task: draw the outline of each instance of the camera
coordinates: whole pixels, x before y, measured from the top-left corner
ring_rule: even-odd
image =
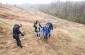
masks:
[[[22,31],[21,36],[23,36],[27,33],[23,32]]]

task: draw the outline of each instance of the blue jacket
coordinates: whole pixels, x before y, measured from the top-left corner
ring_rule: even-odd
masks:
[[[47,28],[45,24],[42,28],[43,33],[49,33],[50,32],[50,28],[48,26]]]

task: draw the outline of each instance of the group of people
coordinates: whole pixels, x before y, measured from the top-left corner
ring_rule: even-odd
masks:
[[[53,31],[53,26],[51,22],[50,21],[44,25],[42,27],[41,24],[38,22],[40,21],[36,21],[34,24],[34,26],[37,38],[40,39],[41,27],[42,29],[43,35],[45,40],[48,40],[46,39],[50,38],[51,34],[52,29]]]
[[[40,21],[36,21],[34,24],[36,34],[37,38],[41,39],[40,38],[41,29],[42,27],[43,36],[44,34],[44,39],[47,40],[51,35],[51,30],[53,30],[53,26],[51,22],[49,22],[46,24],[42,26],[41,25],[39,22]],[[25,32],[21,32],[20,29],[22,26],[22,24],[15,24],[13,28],[13,37],[16,41],[17,45],[21,48],[23,48],[19,37],[21,33],[21,36],[24,36],[25,34]]]

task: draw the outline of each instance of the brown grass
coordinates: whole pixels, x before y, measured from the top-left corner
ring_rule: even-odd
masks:
[[[85,40],[84,42],[85,36],[85,26],[81,24],[71,22],[64,20],[62,20],[58,18],[56,18],[52,16],[45,14],[42,13],[37,11],[32,10],[28,9],[30,10],[25,10],[13,7],[4,7],[0,8],[1,13],[0,11],[0,55],[85,55]],[[54,31],[53,29],[52,34],[51,38],[50,38],[46,41],[44,41],[42,32],[41,34],[41,38],[39,41],[36,37],[36,35],[34,31],[33,24],[36,21],[34,20],[39,20],[42,25],[46,23],[50,20],[51,20],[54,26]],[[13,38],[12,35],[12,31],[13,25],[16,23],[20,24],[20,23],[24,26],[21,29],[21,30],[26,32],[26,35],[23,37],[20,36],[21,42],[22,40],[23,48],[24,49],[19,49],[21,48],[17,47],[16,42]],[[2,15],[6,15],[6,17],[5,17]],[[8,18],[8,19],[6,18],[7,16]],[[15,16],[12,16],[13,15]]]

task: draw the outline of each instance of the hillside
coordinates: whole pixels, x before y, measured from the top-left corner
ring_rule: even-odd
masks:
[[[47,14],[54,15],[52,16],[58,17],[62,19],[68,20],[74,22],[85,24],[85,1],[78,2],[80,1],[74,2],[69,1],[65,2],[62,2],[57,1],[47,4],[34,4],[36,5],[27,4],[29,5],[25,4],[21,4],[21,6],[19,6],[19,7],[27,9],[29,8],[37,10],[43,12]]]
[[[85,25],[80,24],[72,22],[65,20],[60,19],[47,14],[45,14],[41,12],[33,10],[30,9],[26,10],[19,8],[8,6],[2,6],[4,7],[0,7],[0,55],[85,55]],[[46,41],[43,40],[43,37],[41,33],[41,39],[39,40],[37,39],[34,31],[33,24],[36,20],[39,20],[42,25],[46,23],[50,20],[52,21],[50,22],[52,22],[54,26],[54,31],[53,29],[52,34],[51,38]],[[21,29],[21,30],[26,32],[26,35],[24,37],[20,37],[21,40],[23,45],[23,49],[18,48],[16,44],[14,39],[12,37],[12,29],[14,24],[16,24],[17,23],[21,24],[20,23],[24,26]]]

